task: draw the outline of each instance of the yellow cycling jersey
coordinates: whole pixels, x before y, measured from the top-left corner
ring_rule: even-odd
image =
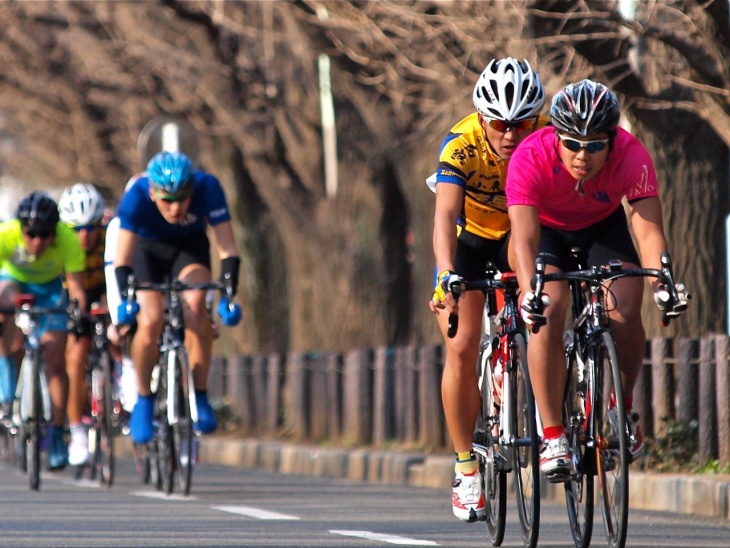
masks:
[[[507,162],[498,156],[486,139],[484,129],[479,125],[478,113],[474,112],[453,126],[441,146],[438,169],[436,175],[436,184],[443,183],[457,184],[464,189],[464,202],[458,222],[459,228],[487,239],[502,239],[511,228],[507,213],[505,189]],[[541,116],[538,121],[538,128],[548,124],[548,118]]]
[[[83,272],[85,268],[85,254],[73,229],[60,222],[56,224],[56,235],[50,245],[38,256],[34,256],[29,253],[24,243],[20,221],[16,219],[11,219],[0,224],[0,267],[3,273],[20,282],[31,284],[44,284],[52,281],[65,273]]]

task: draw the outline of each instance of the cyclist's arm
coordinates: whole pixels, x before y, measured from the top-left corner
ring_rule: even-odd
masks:
[[[238,257],[239,255],[236,245],[231,222],[228,220],[212,226],[216,239],[216,244],[220,258],[223,259],[230,257]]]
[[[88,304],[86,301],[86,295],[84,289],[84,274],[81,272],[76,272],[72,273],[67,273],[66,278],[68,289],[69,299],[78,301],[79,309],[84,312],[88,312]]]
[[[130,231],[122,228],[119,228],[117,236],[117,246],[114,258],[114,266],[132,266],[134,250],[136,245],[137,239],[136,233]]]
[[[540,226],[537,207],[528,205],[512,205],[507,208],[511,225],[510,254],[510,266],[517,274],[520,290],[523,295],[531,289],[530,284],[535,271],[535,260],[538,253],[540,237]]]
[[[634,201],[630,204],[631,210],[629,216],[643,267],[657,269],[661,268],[660,258],[662,251],[667,250],[667,244],[663,228],[663,218],[660,200],[656,197],[648,197]],[[652,286],[659,282],[654,280]]]
[[[436,184],[436,200],[434,220],[433,247],[438,273],[448,270],[453,271],[457,244],[457,222],[462,210],[464,198],[464,190],[459,185],[447,183]]]

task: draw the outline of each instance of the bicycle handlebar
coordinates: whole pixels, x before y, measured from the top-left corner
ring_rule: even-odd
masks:
[[[461,295],[463,286],[463,291],[482,290],[488,290],[492,289],[499,290],[505,290],[517,287],[517,281],[513,278],[508,283],[501,279],[491,278],[483,278],[485,279],[469,280],[470,281],[463,280],[458,284],[454,283],[451,287],[455,286],[456,290],[450,288],[451,292],[457,302]],[[456,334],[458,330],[458,315],[452,313],[449,317],[447,336],[452,339]]]
[[[568,281],[572,280],[586,282],[594,286],[605,282],[624,277],[652,277],[658,279],[667,289],[673,302],[679,302],[679,295],[673,278],[671,257],[665,250],[661,255],[661,269],[640,268],[628,269],[622,269],[622,261],[610,261],[608,265],[595,266],[589,269],[561,272],[554,272],[546,275],[544,261],[539,256],[536,260],[536,272],[531,281],[531,286],[535,294],[535,304],[542,308],[541,298],[545,282],[556,281]],[[662,326],[667,326],[673,317],[664,312],[661,319]],[[535,333],[540,329],[532,328]],[[542,309],[537,312],[542,313]]]

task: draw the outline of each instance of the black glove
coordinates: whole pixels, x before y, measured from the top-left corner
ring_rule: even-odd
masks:
[[[238,283],[240,264],[240,258],[233,256],[222,259],[221,264],[221,273],[220,280],[222,283],[226,283],[230,280],[232,291],[232,295],[236,295]]]
[[[129,276],[133,274],[133,269],[129,266],[120,266],[115,268],[114,272],[120,294],[123,299],[126,298],[127,293],[129,286]]]

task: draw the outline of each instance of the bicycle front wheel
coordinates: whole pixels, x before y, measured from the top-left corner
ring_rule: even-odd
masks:
[[[491,366],[490,341],[488,336],[484,336],[481,343],[477,367],[477,371],[482,398],[482,407],[474,442],[474,448],[479,462],[485,506],[485,518],[492,546],[500,546],[504,538],[506,518],[506,496],[507,492],[506,473],[500,463],[499,446],[499,407],[495,400],[495,389]]]
[[[31,368],[31,375],[25,379],[30,379],[29,383],[24,383],[21,395],[21,409],[30,410],[29,416],[23,418],[23,437],[25,444],[25,465],[28,475],[30,488],[37,491],[40,487],[40,474],[41,460],[40,456],[41,426],[43,419],[43,407],[40,382],[40,350],[32,350],[25,358],[28,362],[23,365]]]
[[[192,374],[189,366],[187,352],[183,347],[171,353],[168,365],[175,373],[174,403],[176,419],[172,427],[172,432],[176,456],[175,465],[177,472],[178,487],[184,495],[189,495],[191,489],[192,473],[195,458],[194,435],[190,404],[190,395],[192,388]]]
[[[590,396],[590,388],[585,382],[579,383],[577,376],[577,361],[576,350],[571,349],[567,355],[568,375],[564,403],[564,423],[568,428],[568,436],[577,473],[564,483],[567,509],[572,535],[576,548],[589,548],[592,536],[594,512],[594,497],[595,449],[585,445],[586,436],[585,427],[590,406],[586,404]]]
[[[512,423],[515,427],[515,444],[513,468],[518,511],[525,545],[530,548],[537,546],[539,531],[540,509],[540,484],[539,441],[536,423],[536,408],[527,361],[526,341],[523,334],[518,333],[513,336],[510,346],[512,365],[511,369],[512,380],[512,397],[514,415]]]
[[[626,542],[628,515],[629,487],[629,454],[627,425],[618,359],[613,338],[609,332],[603,332],[595,347],[596,373],[596,389],[594,423],[596,439],[596,462],[600,497],[609,548],[623,548]]]
[[[100,483],[109,487],[113,484],[115,467],[114,448],[113,411],[113,394],[114,388],[112,374],[112,362],[109,353],[104,350],[100,356],[100,375],[101,389],[95,393],[102,400],[96,403],[99,409],[98,424],[98,444],[96,449],[98,453],[99,479]]]
[[[163,357],[163,362],[160,368],[157,388],[155,410],[155,436],[152,441],[153,446],[147,451],[155,457],[152,466],[157,468],[158,476],[154,478],[154,468],[153,471],[153,479],[157,479],[156,483],[158,490],[164,490],[168,495],[172,493],[174,488],[175,454],[174,443],[168,410],[168,391],[174,390],[167,367],[171,351],[167,351]]]

